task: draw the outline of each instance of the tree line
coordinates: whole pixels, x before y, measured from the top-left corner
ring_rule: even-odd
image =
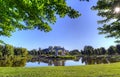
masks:
[[[97,48],[95,48],[91,46],[84,46],[84,49],[80,51],[81,50],[76,49],[69,51],[68,51],[66,55],[119,55],[120,53],[120,44],[119,44],[115,46],[111,46],[108,48],[107,49],[103,47]],[[48,49],[48,51],[49,51],[51,52],[46,52],[46,49],[43,49],[39,48],[38,50],[34,49],[29,51],[28,53],[31,55],[49,55],[50,54],[51,55],[56,53],[54,52],[53,51]]]
[[[3,45],[0,45],[0,57],[5,57],[9,56],[7,57],[12,56],[27,56],[28,54],[28,50],[25,48],[19,47],[15,47],[11,45],[7,44]]]
[[[85,46],[83,50],[81,50],[81,54],[84,55],[119,55],[120,53],[120,45],[115,45],[117,46],[111,46],[107,49],[103,48],[105,47],[98,48],[94,48],[91,46]]]
[[[66,55],[70,52],[63,47],[59,46],[50,46],[47,48],[43,49],[39,48],[38,50],[36,49],[30,50],[29,53],[31,55],[51,55],[55,56],[62,55]]]
[[[29,51],[25,48],[19,47],[15,47],[11,45],[7,44],[3,45],[0,45],[0,57],[13,56],[19,56],[26,57],[28,55],[36,56],[43,55],[54,55],[55,53],[55,51],[49,50],[52,48],[44,49],[39,48],[37,51],[37,49],[29,50]],[[65,52],[65,55],[89,55],[87,56],[94,55],[119,55],[120,53],[120,44],[119,44],[115,46],[111,46],[107,49],[103,48],[105,47],[98,48],[94,48],[91,46],[85,46],[83,50],[79,51],[80,50],[76,49],[69,51]],[[61,52],[62,51],[59,51],[59,55]]]

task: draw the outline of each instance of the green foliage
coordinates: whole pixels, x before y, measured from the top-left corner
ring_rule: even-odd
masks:
[[[116,42],[120,42],[119,38],[120,40],[120,25],[119,27],[120,23],[120,12],[116,12],[115,9],[116,7],[120,7],[120,1],[118,0],[98,0],[97,5],[92,7],[93,10],[98,10],[98,14],[97,15],[102,17],[105,19],[98,21],[98,23],[102,23],[104,25],[98,28],[99,32],[100,30],[99,34],[106,34],[107,39],[109,37],[113,37],[117,39]]]
[[[108,49],[108,53],[109,55],[113,55],[117,53],[117,48],[114,46],[110,46]]]
[[[117,51],[119,55],[120,53],[120,44],[118,45],[116,45]]]
[[[79,50],[76,49],[71,51],[68,53],[71,55],[80,55],[80,54]]]
[[[15,47],[14,50],[14,55],[19,56],[17,55],[21,55],[21,48],[19,48]]]
[[[6,55],[7,56],[14,55],[14,47],[12,45],[6,44],[4,50],[3,51],[4,57]]]
[[[106,49],[103,47],[94,49],[92,46],[86,46],[85,45],[84,50],[81,50],[81,54],[84,55],[89,55],[87,56],[96,55],[119,55],[120,53],[120,44],[119,44],[115,46],[111,46],[107,49]]]
[[[13,47],[12,45],[6,44],[4,45],[0,45],[0,59],[2,57],[6,57],[6,58],[10,56],[23,56],[27,57],[28,53],[27,49],[25,48]]]
[[[103,47],[101,47],[100,50],[101,55],[105,55],[106,53],[106,49]]]
[[[93,52],[94,48],[91,46],[85,46],[84,49],[84,51],[87,55],[91,55]]]
[[[0,23],[0,36],[11,36],[11,33],[16,31],[16,29],[19,30],[36,29],[47,32],[51,30],[51,28],[49,24],[50,23],[54,24],[56,21],[57,20],[56,15],[60,16],[61,17],[65,17],[67,15],[71,18],[76,18],[80,16],[81,15],[77,12],[79,11],[74,10],[74,9],[67,5],[66,0],[0,0],[0,18],[1,16]]]
[[[17,47],[15,48],[14,49],[14,55],[19,56],[19,55],[23,56],[27,56],[28,54],[28,52],[26,48],[21,48]]]
[[[21,48],[21,52],[22,56],[27,56],[28,54],[28,52],[26,48]]]
[[[1,40],[0,39],[0,44],[5,44],[5,42]]]
[[[68,56],[52,56],[49,58],[53,58],[58,59],[56,58],[63,59],[76,59],[76,57],[75,56],[71,56],[67,55]]]
[[[29,51],[29,55],[34,55],[32,56],[39,55],[41,54],[41,50],[38,50],[38,51],[35,49]]]
[[[0,67],[24,67],[27,61],[28,60],[24,57],[18,56],[13,56],[15,57],[11,57],[3,58],[5,57],[0,57]]]

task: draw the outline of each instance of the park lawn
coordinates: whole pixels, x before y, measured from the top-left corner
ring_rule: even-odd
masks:
[[[63,67],[65,66],[51,67],[53,66],[49,67],[0,67],[0,77],[120,77],[120,63],[115,63],[111,64],[106,64],[92,65],[76,66],[69,66]]]

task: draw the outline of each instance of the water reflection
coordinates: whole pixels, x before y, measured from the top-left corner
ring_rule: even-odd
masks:
[[[81,63],[85,63],[85,65],[98,64],[105,64],[119,62],[120,60],[120,58],[110,57],[82,57],[81,61],[83,62]]]
[[[36,59],[32,58],[34,59],[30,59],[32,60],[27,62],[34,62],[32,63],[37,62],[38,62],[38,63],[34,65],[36,66],[38,64],[38,66],[67,66],[80,65],[85,65],[98,64],[106,64],[110,63],[119,62],[120,60],[119,58],[115,58],[105,57],[77,57],[76,59],[72,60],[68,60],[54,59],[42,58]],[[42,64],[45,63],[45,65],[41,65],[42,62]]]
[[[38,62],[38,63],[40,66],[42,62],[43,63],[47,64],[47,66],[65,66],[65,61],[67,60],[54,59],[42,58],[38,58],[36,59],[34,58],[30,60],[27,62],[32,62],[33,63]]]
[[[83,65],[98,64],[106,64],[110,63],[119,62],[120,60],[120,58],[115,58],[111,57],[113,58],[108,57],[104,58],[106,57],[77,57],[76,59],[72,60],[55,59],[41,58],[33,58],[29,60],[26,59],[28,58],[16,58],[8,59],[0,60],[0,67],[25,67],[40,66],[68,66]]]
[[[7,58],[9,59],[0,60],[0,67],[24,67],[26,65],[27,59],[25,58],[21,58],[23,59],[19,58],[21,59],[16,58],[12,59]]]

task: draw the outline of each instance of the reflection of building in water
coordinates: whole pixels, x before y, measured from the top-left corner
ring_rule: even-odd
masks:
[[[116,58],[108,58],[108,57],[89,57],[89,56],[88,57],[85,56],[85,57],[77,57],[74,61],[74,63],[75,61],[81,61],[76,63],[80,63],[81,66],[81,63],[84,63],[85,65],[90,65],[90,64],[106,64],[106,63],[113,63],[113,62],[117,62],[118,61],[120,62],[120,59],[117,58],[117,59]],[[67,65],[69,62],[66,62],[67,60],[60,60],[60,59],[50,59],[50,58],[45,58],[44,56],[43,58],[39,58],[39,60],[38,59],[33,59],[33,61],[32,60],[27,61],[28,62],[30,61],[30,62],[38,62],[39,61],[39,62],[42,62],[48,64],[48,66],[67,66]],[[5,65],[6,64],[6,61],[4,61],[5,63],[4,64],[2,63],[2,65]],[[1,65],[1,62],[0,62],[0,65]],[[80,63],[80,62],[82,62]],[[66,62],[66,63],[65,62]],[[22,63],[21,64],[22,64]]]
[[[55,67],[56,66],[65,66],[65,61],[63,60],[59,60],[61,61],[53,61]]]
[[[48,66],[53,66],[51,65],[58,66],[64,66],[65,65],[65,61],[63,60],[57,60],[59,61],[55,60],[49,60],[48,62]]]
[[[57,66],[64,66],[65,64],[65,60],[61,60],[53,59],[43,58],[39,58],[39,62],[42,62],[47,63],[49,67],[50,66],[54,66],[52,65]],[[37,59],[37,61],[38,61],[38,60]],[[40,64],[41,63],[39,63],[39,64]]]
[[[52,66],[53,65],[53,61],[52,60],[48,60],[48,66]]]

